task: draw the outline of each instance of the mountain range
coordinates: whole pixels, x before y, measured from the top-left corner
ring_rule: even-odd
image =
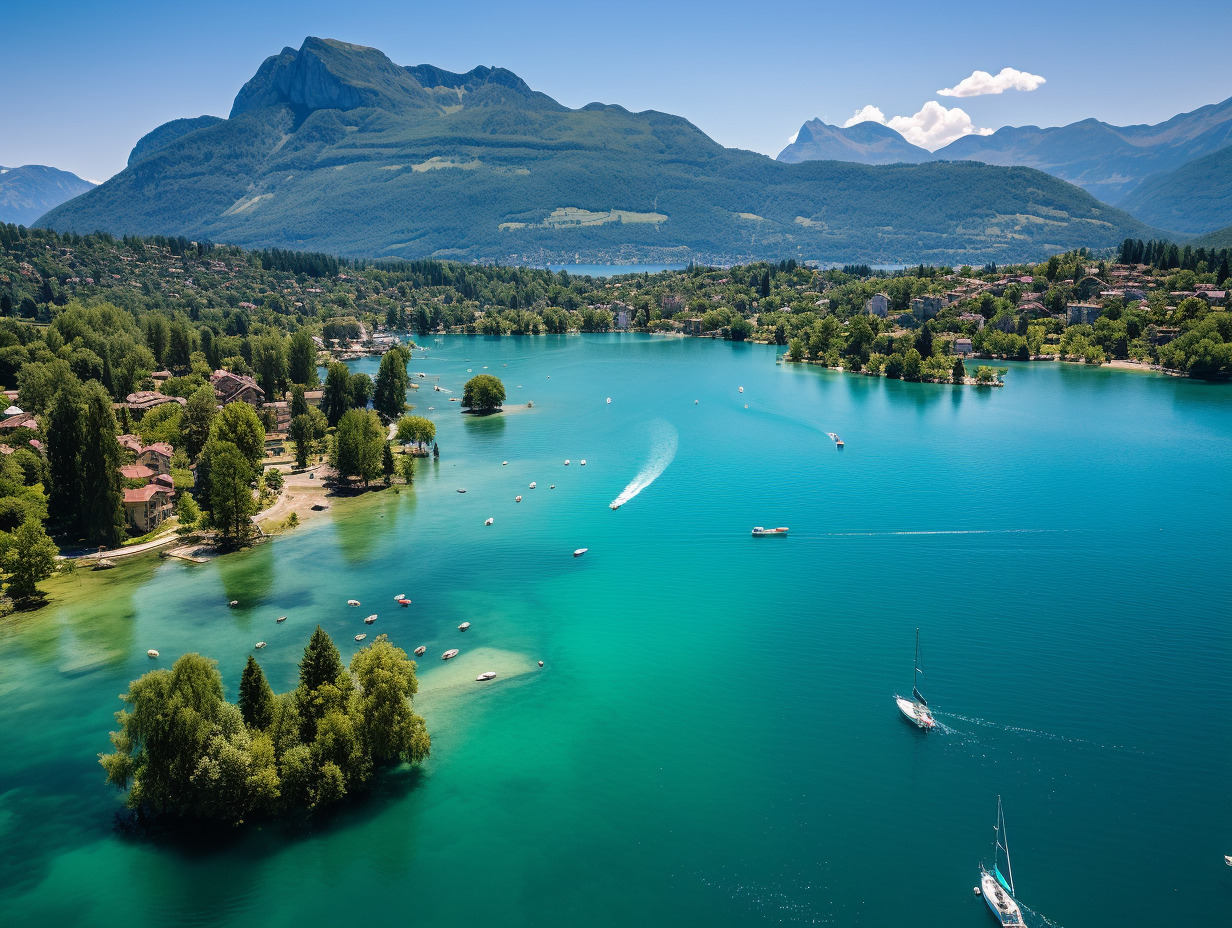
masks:
[[[934,152],[913,145],[891,128],[870,121],[843,128],[813,119],[803,125],[796,139],[777,156],[788,164],[811,160],[846,160],[869,164],[887,164],[893,157],[904,163],[959,160],[1032,167],[1078,185],[1101,200],[1119,206],[1146,223],[1175,232],[1194,234],[1232,224],[1232,202],[1227,199],[1232,180],[1227,150],[1232,144],[1232,98],[1175,116],[1160,124],[1117,127],[1091,118],[1061,127],[1005,127],[988,136],[967,135]]]
[[[50,209],[96,186],[72,173],[43,165],[25,165],[12,168],[0,167],[0,222],[24,225],[31,225]]]
[[[227,119],[174,120],[139,140],[125,169],[96,189],[50,211],[39,224],[62,231],[179,235],[249,246],[275,246],[370,257],[440,257],[513,262],[795,258],[882,263],[967,263],[1034,259],[1067,248],[1111,246],[1127,237],[1150,238],[1156,231],[1062,180],[1029,168],[945,163],[870,165],[829,161],[788,164],[755,153],[724,148],[681,117],[596,103],[570,110],[502,68],[478,67],[462,75],[427,65],[399,67],[378,50],[327,39],[310,38],[267,59],[238,93]],[[878,132],[871,129],[863,146],[876,148]]]

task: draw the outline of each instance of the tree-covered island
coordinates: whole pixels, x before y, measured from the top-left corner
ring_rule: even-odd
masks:
[[[303,653],[296,690],[275,695],[257,662],[250,656],[242,675],[236,704],[224,699],[222,678],[215,662],[195,653],[181,656],[170,669],[156,669],[133,681],[123,698],[129,707],[116,713],[119,729],[111,734],[113,753],[99,755],[109,783],[127,792],[126,805],[143,819],[206,820],[229,825],[324,807],[367,789],[381,770],[403,763],[418,764],[430,754],[430,739],[422,718],[414,713],[411,702],[418,688],[414,663],[383,634],[355,654],[347,668],[330,637],[318,626]]]

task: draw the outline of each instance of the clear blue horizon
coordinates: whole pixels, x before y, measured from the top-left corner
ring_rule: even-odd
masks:
[[[236,93],[267,57],[314,34],[378,48],[400,66],[426,63],[461,72],[481,64],[505,67],[569,108],[596,101],[683,116],[723,145],[776,155],[804,122],[815,117],[839,125],[871,106],[911,139],[937,148],[952,132],[991,130],[1007,125],[1062,125],[1092,116],[1117,125],[1152,123],[1232,96],[1225,54],[1194,54],[1195,37],[1224,34],[1232,23],[1232,8],[1181,0],[1166,15],[1179,28],[1151,30],[1160,11],[1141,2],[1076,6],[1048,0],[1024,11],[959,1],[925,12],[900,0],[881,5],[873,19],[864,7],[778,0],[752,8],[728,2],[652,4],[638,0],[604,13],[553,0],[510,5],[472,3],[464,20],[445,7],[408,7],[388,0],[357,0],[344,6],[316,1],[245,4],[224,0],[203,8],[136,2],[106,8],[71,0],[56,5],[17,4],[7,11],[0,47],[0,79],[9,90],[0,101],[0,165],[49,164],[99,182],[123,169],[132,146],[143,135],[168,120],[205,114],[227,116]],[[939,96],[980,70],[996,76],[1007,67],[1023,72],[1035,88],[972,96]],[[947,108],[940,118],[925,103]]]

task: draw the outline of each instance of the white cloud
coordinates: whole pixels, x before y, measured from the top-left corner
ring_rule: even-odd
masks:
[[[792,134],[788,139],[788,145],[795,144],[798,138],[799,132],[798,130],[797,132]]]
[[[1044,77],[1015,69],[1006,67],[995,76],[985,71],[976,70],[968,77],[959,82],[955,87],[938,90],[939,95],[954,97],[969,97],[993,94],[1000,94],[1007,90],[1032,91],[1047,82]]]
[[[990,135],[994,130],[974,126],[969,115],[959,107],[948,109],[935,101],[927,101],[914,116],[895,116],[887,119],[879,108],[871,105],[865,106],[844,123],[844,128],[863,122],[870,121],[885,125],[897,131],[909,142],[930,151],[934,151],[965,135]]]

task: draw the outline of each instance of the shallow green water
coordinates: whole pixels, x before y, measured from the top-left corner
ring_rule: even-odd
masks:
[[[1230,570],[1232,390],[1174,379],[1060,365],[1014,366],[1001,391],[913,385],[775,364],[772,348],[705,341],[615,337],[429,341],[417,411],[437,418],[442,461],[422,464],[415,491],[366,497],[344,515],[211,565],[157,564],[115,572],[85,599],[0,628],[0,891],[6,924],[291,926],[373,922],[558,926],[579,924],[981,926],[993,923],[971,889],[990,846],[997,793],[1003,794],[1020,897],[1044,924],[1107,926],[1225,923],[1232,886],[1221,855],[1232,852],[1232,574]],[[320,621],[349,656],[367,613],[405,649],[427,644],[419,703],[434,736],[430,763],[312,830],[252,829],[225,846],[150,845],[114,832],[115,797],[95,761],[128,680],[150,668],[145,649],[159,648],[164,666],[187,649],[217,657],[232,693],[253,642],[275,689],[290,689],[309,630]],[[455,391],[485,364],[529,410],[468,420],[430,383]],[[922,627],[926,692],[945,730],[922,735],[900,720],[891,696],[910,687],[914,628]],[[658,463],[668,466],[617,513],[607,504]],[[750,539],[753,524],[791,526],[788,538]],[[501,672],[493,685],[472,682],[488,668]],[[449,646],[463,653],[447,665],[436,658]]]

